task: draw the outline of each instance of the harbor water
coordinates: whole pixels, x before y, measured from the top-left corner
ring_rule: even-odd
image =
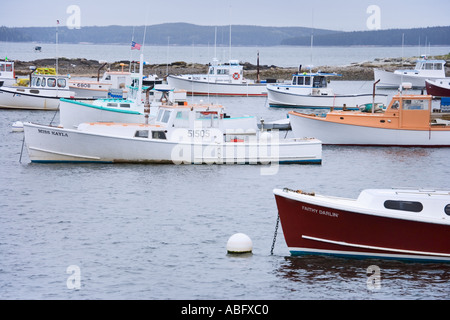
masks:
[[[23,133],[12,132],[11,125],[16,121],[28,121],[47,124],[58,119],[56,112],[1,110],[0,131],[0,183],[0,299],[54,299],[223,300],[446,300],[450,299],[450,264],[418,263],[373,259],[361,260],[317,256],[291,257],[284,240],[281,225],[276,234],[277,210],[272,189],[285,187],[356,199],[362,189],[401,187],[449,188],[449,168],[450,148],[323,147],[323,165],[280,165],[273,175],[262,175],[261,166],[229,165],[41,164],[30,164],[23,142]],[[285,118],[289,109],[270,109],[265,98],[223,98],[211,96],[188,98],[192,102],[204,101],[224,105],[230,115],[252,115],[271,121]],[[241,256],[228,254],[226,248],[227,240],[236,233],[245,233],[253,241],[253,253]],[[372,82],[332,82],[336,89],[355,92],[371,92]],[[379,270],[377,286],[370,281],[375,265]]]

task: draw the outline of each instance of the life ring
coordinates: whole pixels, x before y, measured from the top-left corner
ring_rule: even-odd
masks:
[[[235,80],[239,80],[240,76],[240,74],[236,72],[236,73],[233,74],[233,79]]]

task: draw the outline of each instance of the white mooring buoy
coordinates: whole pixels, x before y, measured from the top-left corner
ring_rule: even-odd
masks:
[[[18,121],[17,121],[12,124],[12,131],[15,132],[22,132],[24,131],[23,124],[22,122]]]
[[[252,240],[246,235],[242,233],[237,233],[230,237],[227,243],[227,249],[228,253],[234,254],[238,254],[251,253],[253,248]]]

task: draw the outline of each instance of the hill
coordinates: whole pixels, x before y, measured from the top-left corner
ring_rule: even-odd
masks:
[[[369,31],[344,32],[329,34],[314,34],[314,45],[321,46],[401,46],[403,34],[404,36],[404,45],[411,46],[415,46],[426,43],[433,45],[450,45],[450,26],[444,27],[437,27],[406,29],[397,29]],[[304,46],[310,44],[310,36],[298,36],[291,38],[282,40],[280,45],[291,45]]]
[[[229,46],[230,26],[202,26],[185,23],[167,23],[157,25],[147,26],[146,31],[144,26],[133,27],[129,26],[86,27],[77,30],[64,27],[58,28],[58,38],[60,43],[80,43],[85,42],[103,44],[130,44],[133,34],[136,42],[143,43],[144,31],[146,35],[145,45],[167,45],[168,41],[172,45],[210,45]],[[311,29],[302,27],[269,27],[236,25],[231,27],[232,46],[278,46],[282,40],[311,34]],[[32,42],[55,43],[56,27],[40,27],[14,28],[0,27],[0,41],[17,42]],[[316,34],[322,35],[336,33],[336,31],[326,30],[315,30]]]

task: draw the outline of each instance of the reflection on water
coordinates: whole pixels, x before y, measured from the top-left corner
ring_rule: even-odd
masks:
[[[351,259],[327,256],[311,255],[306,255],[299,257],[287,256],[281,262],[276,271],[277,275],[283,279],[293,283],[294,291],[304,292],[305,298],[324,299],[430,299],[430,291],[433,299],[450,299],[450,265],[437,263],[421,263],[374,259]],[[368,278],[375,274],[367,269],[372,266],[379,267],[380,287],[375,289],[368,285]],[[327,289],[330,295],[326,295]]]

